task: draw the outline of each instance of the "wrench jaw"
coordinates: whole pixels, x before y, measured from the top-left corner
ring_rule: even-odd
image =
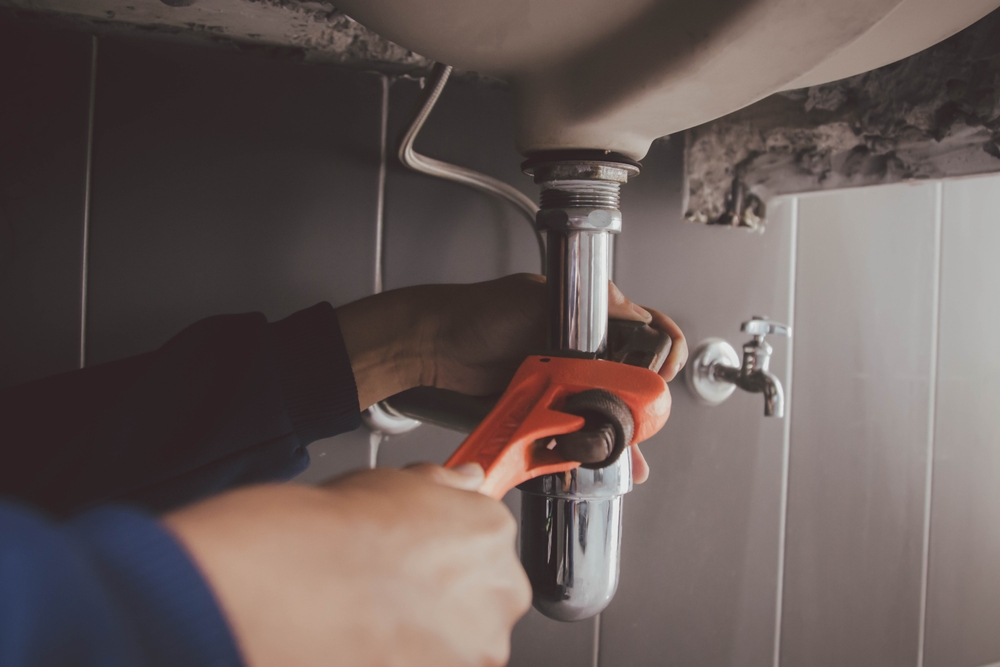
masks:
[[[586,425],[586,419],[582,416],[561,411],[566,407],[573,409],[572,397],[595,389],[615,396],[628,411],[634,427],[619,448],[636,443],[659,430],[669,415],[669,394],[663,378],[650,370],[606,361],[552,356],[531,356],[526,359],[494,409],[447,461],[446,468],[472,462],[481,464],[487,476],[481,492],[498,499],[511,489],[538,476],[569,471],[579,467],[582,463],[565,459],[557,447],[551,451],[546,445],[552,438],[579,431]]]
[[[598,469],[613,465],[632,441],[635,427],[630,409],[625,402],[614,394],[600,389],[592,389],[570,396],[560,409],[564,412],[584,417],[585,423],[580,430],[554,437],[553,449],[565,459],[580,461],[584,468]]]

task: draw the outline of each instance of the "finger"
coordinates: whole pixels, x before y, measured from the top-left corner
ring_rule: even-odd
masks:
[[[637,484],[641,484],[647,480],[649,476],[649,466],[644,456],[637,445],[631,447],[633,483]]]
[[[612,319],[620,319],[638,321],[650,323],[652,316],[647,310],[631,302],[617,287],[613,282],[609,281],[608,317]]]
[[[477,463],[470,463],[462,464],[453,468],[445,468],[437,465],[426,463],[421,463],[408,466],[404,469],[426,477],[438,484],[457,489],[477,492],[483,483],[485,475],[482,467]]]
[[[656,310],[648,309],[652,316],[651,326],[668,334],[672,340],[672,346],[667,358],[660,369],[660,375],[668,382],[674,379],[686,363],[688,356],[688,348],[684,334],[679,327],[672,319]]]

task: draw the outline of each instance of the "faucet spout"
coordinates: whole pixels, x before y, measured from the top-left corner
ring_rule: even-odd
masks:
[[[765,402],[764,411],[765,417],[775,417],[780,419],[784,417],[784,395],[783,388],[778,378],[768,371],[760,371],[762,377],[761,381]]]
[[[742,367],[734,367],[719,363],[712,365],[712,374],[714,379],[732,384],[750,393],[762,393],[764,397],[764,413],[766,417],[784,418],[784,394],[782,385],[779,379],[771,372],[760,368],[748,369],[746,365]]]
[[[756,316],[742,324],[740,329],[754,337],[743,346],[742,363],[738,359],[734,349],[723,339],[707,339],[696,349],[687,373],[688,385],[703,402],[715,405],[725,400],[737,387],[751,393],[760,393],[764,395],[764,416],[769,417],[784,418],[784,392],[779,378],[768,370],[773,348],[765,340],[766,335],[791,335],[790,327]]]

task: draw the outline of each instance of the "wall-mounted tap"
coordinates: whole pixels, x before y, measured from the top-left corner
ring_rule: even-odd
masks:
[[[769,369],[770,357],[774,349],[764,340],[767,335],[791,335],[790,326],[769,321],[766,317],[755,316],[741,324],[741,331],[754,337],[743,346],[742,363],[734,348],[724,340],[716,338],[707,339],[698,346],[688,366],[687,383],[694,394],[705,404],[716,405],[727,399],[737,387],[752,393],[762,393],[764,397],[764,414],[768,417],[782,418],[784,414],[784,396],[781,382]]]

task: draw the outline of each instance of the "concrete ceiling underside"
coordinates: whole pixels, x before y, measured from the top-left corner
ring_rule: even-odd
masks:
[[[53,21],[100,33],[158,36],[255,52],[270,57],[376,68],[389,72],[425,72],[431,64],[427,59],[381,37],[345,15],[326,0],[0,0],[0,8],[28,19]]]

